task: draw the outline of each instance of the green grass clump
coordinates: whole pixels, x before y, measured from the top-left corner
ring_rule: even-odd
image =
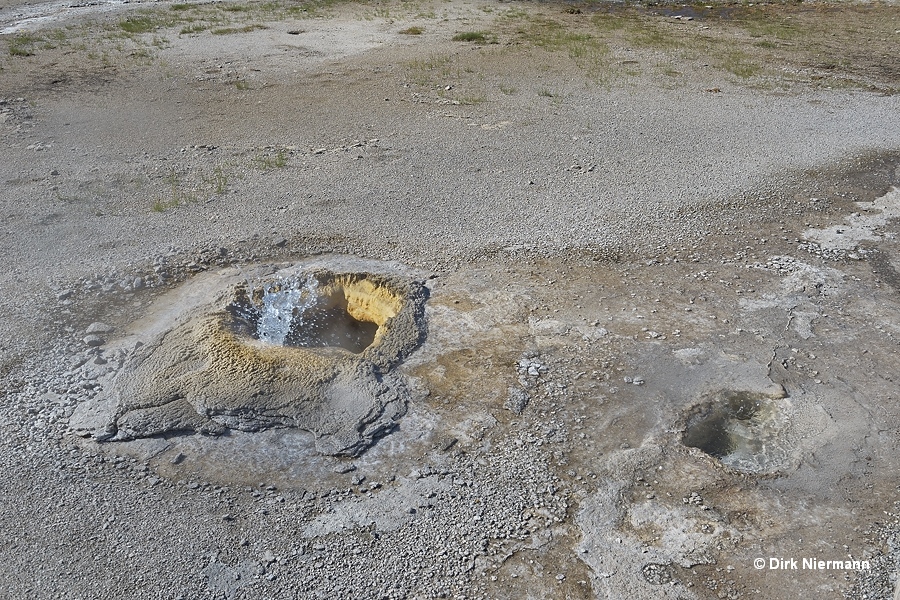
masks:
[[[141,17],[131,17],[124,20],[119,23],[120,29],[130,34],[142,34],[151,31],[155,28],[155,22],[149,17],[143,16]]]
[[[399,31],[400,34],[409,35],[421,35],[425,30],[421,27],[416,26],[412,26],[405,29]]]
[[[214,170],[214,174],[213,181],[215,188],[215,193],[219,195],[223,194],[227,191],[228,185],[228,178],[221,167],[217,166]]]
[[[455,35],[452,38],[453,41],[478,42],[484,43],[488,41],[487,34],[481,31],[472,31],[468,32],[462,32]]]
[[[750,57],[738,50],[726,51],[718,64],[719,67],[743,79],[749,78],[761,71],[761,67],[750,60]]]
[[[179,204],[177,200],[167,200],[157,199],[152,205],[151,207],[153,211],[158,213],[162,213],[171,208],[176,208]]]
[[[25,33],[15,35],[11,40],[8,47],[8,51],[11,56],[24,57],[31,56],[34,54],[33,47],[35,43],[43,41],[43,40],[35,36]]]
[[[593,77],[602,77],[608,69],[608,56],[610,51],[604,35],[595,35],[588,30],[578,29],[574,30],[567,24],[548,18],[534,18],[517,31],[518,35],[522,36],[521,40],[550,52],[565,52],[578,66],[586,71]]]
[[[283,149],[278,151],[274,157],[266,155],[261,156],[257,158],[257,163],[260,169],[264,170],[279,169],[285,167],[288,163],[289,154]]]

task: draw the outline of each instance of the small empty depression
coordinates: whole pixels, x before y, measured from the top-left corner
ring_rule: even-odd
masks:
[[[732,468],[753,473],[771,472],[784,466],[788,458],[788,451],[785,441],[785,421],[784,400],[760,394],[740,391],[723,392],[717,400],[705,405],[689,417],[682,441],[687,446],[697,448]]]
[[[331,280],[312,274],[254,284],[249,283],[237,289],[234,300],[228,307],[228,311],[234,318],[233,326],[236,333],[273,345],[315,348],[341,348],[353,353],[361,353],[375,342],[380,329],[400,310],[400,300],[366,279],[339,277]]]

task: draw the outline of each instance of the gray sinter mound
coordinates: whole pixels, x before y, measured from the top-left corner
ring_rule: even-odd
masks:
[[[93,407],[92,418],[83,419],[82,429],[101,441],[118,441],[182,431],[219,435],[229,428],[252,432],[274,427],[293,427],[313,432],[320,453],[354,457],[393,428],[406,411],[407,393],[403,380],[391,369],[419,345],[425,336],[424,305],[427,290],[420,284],[397,276],[317,270],[300,274],[300,269],[284,269],[262,284],[240,283],[219,296],[219,301],[188,312],[171,327],[144,344],[140,343]],[[266,312],[275,310],[265,302],[291,282],[306,281],[306,307],[281,307],[286,340],[262,341],[256,332]],[[351,345],[374,329],[374,337],[364,350]],[[356,352],[339,347],[340,340],[356,336],[349,344]],[[340,328],[331,321],[337,316],[350,325]],[[303,334],[304,329],[316,331],[319,337]]]

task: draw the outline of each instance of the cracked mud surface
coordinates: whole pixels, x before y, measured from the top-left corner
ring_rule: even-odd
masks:
[[[897,386],[900,292],[900,123],[896,66],[900,21],[894,4],[686,8],[500,3],[101,5],[91,12],[0,2],[0,224],[2,235],[0,366],[5,382],[0,415],[0,526],[4,534],[0,587],[3,598],[438,598],[893,598],[899,571]],[[97,443],[76,420],[105,397],[137,351],[134,336],[211,302],[209,282],[261,264],[379,261],[424,283],[427,332],[393,369],[404,382],[405,409],[396,411],[396,428],[354,459],[323,455],[308,420],[259,431],[177,432]],[[746,450],[741,459],[718,459],[685,443],[685,428],[708,413],[715,431]],[[755,569],[757,559],[868,560],[870,569]],[[366,375],[332,379],[321,419],[338,411]],[[190,384],[220,398],[227,394],[206,380]],[[733,398],[743,399],[723,414],[708,411]],[[472,43],[451,37],[480,31]]]

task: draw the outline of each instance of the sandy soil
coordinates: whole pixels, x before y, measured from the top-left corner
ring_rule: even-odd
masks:
[[[0,236],[2,313],[0,364],[5,383],[0,416],[0,526],[4,532],[0,593],[4,598],[436,598],[893,598],[900,570],[897,407],[900,174],[900,10],[893,4],[712,5],[708,8],[458,1],[447,2],[62,5],[0,3]],[[281,429],[210,436],[172,432],[144,439],[99,443],[71,423],[105,396],[148,319],[159,325],[205,293],[207,281],[259,265],[338,261],[349,254],[408,273],[428,287],[426,340],[399,368],[410,394],[398,428],[354,460],[321,455],[308,431]],[[715,456],[686,444],[705,417],[748,435],[746,455]],[[868,568],[804,568],[803,560],[868,561]],[[714,412],[749,397],[752,420]]]

